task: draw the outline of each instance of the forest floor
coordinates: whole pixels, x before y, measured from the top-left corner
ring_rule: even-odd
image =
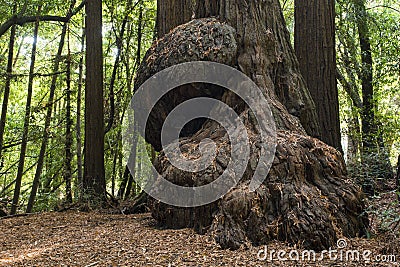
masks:
[[[281,242],[272,242],[266,246],[249,246],[235,251],[223,250],[209,236],[196,234],[192,229],[172,230],[158,228],[155,221],[151,218],[150,214],[120,215],[90,212],[67,211],[69,212],[51,212],[10,218],[0,219],[0,266],[80,266],[84,267],[97,266],[213,266],[400,266],[400,239],[393,234],[395,231],[378,231],[377,226],[382,227],[383,222],[372,216],[371,222],[372,228],[372,237],[368,239],[358,238],[346,239],[347,246],[341,249],[333,248],[331,260],[328,251],[324,254],[316,253],[316,260],[301,260],[304,251],[300,248],[291,247]],[[380,209],[380,212],[392,209],[392,204],[395,196],[393,192],[384,195],[371,204],[372,208]],[[397,264],[392,257],[391,262],[376,262],[378,255],[388,258],[390,254],[396,256]],[[278,250],[284,250],[286,260],[278,260]],[[359,252],[359,260],[354,260],[352,254]],[[300,255],[300,261],[294,261],[296,255]],[[269,259],[272,252],[273,260]]]

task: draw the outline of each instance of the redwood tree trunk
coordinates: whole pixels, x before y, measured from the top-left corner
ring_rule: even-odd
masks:
[[[158,2],[158,27],[159,39],[147,53],[138,71],[135,87],[137,88],[152,75],[170,66],[188,61],[215,61],[235,67],[253,80],[263,92],[271,107],[278,131],[278,144],[272,168],[260,188],[251,193],[249,186],[254,168],[249,164],[246,174],[228,194],[212,204],[194,208],[181,208],[170,206],[150,198],[149,204],[154,218],[167,227],[193,227],[200,232],[209,232],[223,247],[236,248],[249,241],[255,244],[264,244],[273,239],[284,240],[294,244],[300,243],[308,248],[321,249],[332,247],[338,237],[342,235],[350,237],[364,234],[367,221],[363,215],[363,194],[360,188],[347,178],[345,166],[342,156],[338,151],[309,135],[319,136],[319,129],[314,104],[299,70],[298,63],[292,48],[278,0],[254,1],[230,0],[188,1],[182,0],[171,0]],[[249,136],[254,136],[250,145],[250,162],[256,160],[261,148],[256,144],[260,141],[249,108],[241,105],[233,94],[226,90],[210,91],[195,85],[186,85],[163,98],[150,115],[146,130],[146,140],[158,150],[162,150],[159,134],[165,115],[176,105],[190,98],[201,96],[214,97],[232,106],[245,124]],[[224,129],[212,121],[200,121],[185,128],[181,142],[182,150],[195,151],[196,145],[204,138],[211,138],[216,144],[218,153],[206,180],[215,179],[223,172],[229,159],[229,140]],[[205,185],[204,172],[194,173],[181,171],[170,164],[163,151],[155,161],[155,167],[168,180],[175,184],[187,186],[187,180],[193,186]],[[229,39],[234,28],[234,40]]]
[[[83,193],[96,198],[104,198],[106,189],[105,182],[104,151],[104,125],[103,102],[103,63],[102,40],[102,0],[87,0],[86,5],[86,69],[85,106],[85,143],[83,189]]]
[[[342,150],[341,143],[338,92],[336,80],[336,63],[335,40],[335,0],[295,0],[295,47],[296,55],[299,61],[300,69],[316,106],[318,118],[318,122],[321,128],[321,140],[337,149]]]

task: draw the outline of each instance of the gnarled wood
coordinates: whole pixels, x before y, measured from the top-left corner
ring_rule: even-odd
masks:
[[[361,215],[363,211],[363,194],[360,188],[347,178],[345,165],[340,153],[322,142],[307,135],[319,135],[319,129],[312,100],[298,68],[298,63],[294,55],[278,1],[274,0],[254,1],[228,0],[211,0],[207,1],[192,1],[190,6],[196,19],[177,27],[156,42],[146,55],[136,79],[136,89],[153,74],[175,64],[196,60],[209,60],[233,66],[247,75],[257,84],[270,104],[278,130],[278,144],[272,168],[262,186],[253,193],[249,189],[250,180],[257,164],[261,141],[248,107],[241,105],[240,100],[227,90],[219,90],[208,85],[191,84],[177,89],[165,97],[153,111],[159,115],[151,115],[147,131],[151,136],[146,136],[148,142],[160,150],[159,131],[166,116],[173,106],[190,98],[204,95],[217,98],[233,107],[245,124],[250,142],[250,160],[245,173],[237,186],[217,202],[197,208],[180,208],[169,206],[153,199],[148,200],[153,216],[164,226],[176,228],[193,227],[199,232],[212,234],[223,247],[236,248],[248,241],[259,244],[275,239],[302,244],[308,248],[321,249],[331,247],[339,236],[353,236],[365,234],[366,218]],[[215,142],[218,152],[214,161],[207,169],[197,173],[184,172],[172,166],[162,151],[154,165],[164,177],[175,184],[187,186],[197,186],[211,183],[224,171],[230,158],[230,143],[226,131],[218,124],[211,121],[202,121],[195,127],[189,127],[180,142],[182,153],[199,158],[198,143],[205,138],[210,138]],[[157,25],[164,25],[164,33],[176,26],[176,20],[170,18],[165,10],[160,10]],[[168,4],[180,6],[185,0],[173,0]],[[210,57],[209,50],[217,52]]]

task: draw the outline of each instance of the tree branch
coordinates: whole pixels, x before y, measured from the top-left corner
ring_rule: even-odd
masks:
[[[41,21],[51,21],[68,22],[69,19],[66,17],[54,16],[48,15],[36,17],[37,16],[19,16],[17,15],[12,17],[0,26],[0,36],[1,36],[12,26],[16,24],[21,26],[27,23],[37,22],[35,21],[38,19]]]
[[[347,93],[350,97],[354,105],[355,106],[360,109],[361,109],[363,105],[360,96],[354,90],[347,80],[344,77],[337,67],[336,70],[336,77],[341,84],[342,84],[343,88]]]
[[[379,5],[375,6],[365,9],[368,10],[376,8],[385,8],[390,9],[399,13],[400,13],[400,10],[397,9],[387,5]]]
[[[28,16],[14,15],[0,26],[0,38],[11,26],[15,25],[19,25],[22,26],[27,23],[32,23],[38,21],[36,20],[43,21],[52,21],[65,22],[63,23],[69,22],[72,16],[73,16],[79,12],[85,5],[86,4],[86,0],[84,0],[78,7],[65,17],[51,15],[35,16]]]

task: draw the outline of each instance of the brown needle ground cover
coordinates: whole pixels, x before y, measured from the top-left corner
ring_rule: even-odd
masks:
[[[371,259],[378,254],[388,255],[392,254],[396,256],[397,262],[384,263],[380,262],[370,263],[362,261],[330,261],[327,254],[324,260],[315,262],[311,261],[277,261],[277,253],[274,261],[264,260],[258,260],[257,253],[265,246],[255,247],[250,245],[235,251],[223,250],[207,235],[198,235],[191,229],[174,230],[158,228],[149,214],[133,215],[116,215],[93,212],[88,213],[72,211],[62,213],[58,212],[45,213],[5,219],[0,219],[0,266],[141,266],[267,266],[399,266],[400,259],[399,246],[399,239],[390,236],[393,231],[380,234],[370,240],[358,238],[347,240],[348,246],[345,250],[357,249],[361,253],[366,250],[372,250]],[[280,242],[271,242],[268,246],[268,251],[284,249],[287,253],[294,248]],[[382,198],[374,205],[385,210],[394,197],[393,194]],[[372,225],[379,224],[377,220],[373,219]],[[317,252],[316,259],[320,258],[321,254]],[[298,247],[299,253],[303,251]]]

